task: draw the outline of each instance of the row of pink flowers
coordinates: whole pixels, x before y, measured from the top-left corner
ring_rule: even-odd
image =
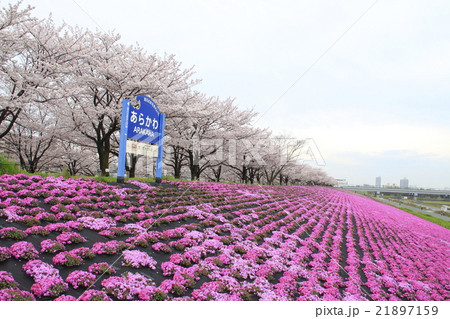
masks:
[[[22,228],[8,227],[0,230],[0,239],[15,239],[20,243],[29,236],[48,236],[56,231],[56,240],[47,239],[41,240],[41,253],[53,254],[53,265],[59,267],[77,267],[88,262],[88,271],[75,270],[65,280],[49,279],[31,289],[35,296],[55,296],[63,293],[67,282],[75,289],[89,289],[80,298],[62,295],[56,300],[104,300],[111,298],[122,300],[187,300],[414,300],[449,300],[448,281],[445,262],[450,236],[448,230],[392,208],[355,195],[318,187],[261,187],[254,185],[230,185],[226,184],[171,182],[179,188],[190,190],[187,194],[156,188],[140,182],[130,182],[141,189],[125,189],[88,180],[30,177],[22,175],[0,177],[0,207],[4,208],[0,217],[20,225],[28,223],[45,223]],[[119,276],[114,276],[115,268],[107,264],[87,261],[97,255],[120,255],[118,266],[137,268],[145,267],[153,271],[161,271],[165,278],[159,283],[146,276],[127,272]],[[22,243],[13,250],[0,247],[0,262],[12,257],[22,259],[40,257],[29,246]],[[109,239],[118,237],[122,240],[111,240],[67,251],[69,245],[87,242],[78,232],[85,228]],[[105,277],[101,282],[102,292],[91,289],[97,274]],[[158,264],[154,259],[168,253],[169,260]],[[40,202],[51,205],[48,212],[39,206]],[[61,278],[49,275],[44,278]],[[165,230],[157,230],[163,225]]]

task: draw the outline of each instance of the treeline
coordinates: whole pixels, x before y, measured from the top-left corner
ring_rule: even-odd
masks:
[[[18,162],[22,168],[31,173],[40,171],[55,172],[66,170],[72,175],[108,175],[116,170],[122,99],[133,99],[138,95],[149,95],[166,115],[166,130],[164,163],[166,174],[179,178],[237,181],[249,183],[284,184],[290,183],[331,185],[336,182],[321,170],[307,165],[300,165],[298,161],[306,149],[306,142],[284,137],[276,137],[267,129],[261,129],[251,125],[257,114],[251,109],[240,109],[233,99],[207,96],[194,88],[201,81],[195,78],[194,68],[186,68],[172,55],[160,56],[148,53],[142,47],[125,45],[120,40],[120,35],[112,32],[92,31],[66,25],[56,25],[52,19],[39,19],[33,16],[31,7],[24,7],[20,2],[0,10],[0,145],[3,151]],[[144,156],[128,154],[127,165],[130,175],[152,175],[151,159]]]

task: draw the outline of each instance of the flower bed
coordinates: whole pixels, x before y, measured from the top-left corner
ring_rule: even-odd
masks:
[[[149,268],[154,270],[157,263],[155,260],[146,253],[138,250],[128,250],[123,252],[122,257],[123,255],[123,260],[122,265],[125,266],[129,266],[134,268],[149,267]]]
[[[47,297],[56,297],[67,290],[68,286],[61,278],[57,277],[47,277],[31,286],[31,291],[35,296],[40,297],[44,296]]]
[[[65,250],[65,246],[61,243],[57,241],[49,239],[45,240],[44,240],[40,243],[41,247],[41,253],[55,253],[59,251]]]
[[[52,266],[43,262],[39,260],[31,260],[26,263],[23,268],[26,273],[32,277],[35,283],[31,287],[31,291],[35,297],[57,297],[68,289],[68,286],[63,280],[59,274],[59,271]]]
[[[17,259],[24,259],[28,260],[37,258],[39,254],[39,253],[35,248],[32,243],[31,243],[24,241],[19,241],[21,242],[14,243],[10,248],[10,252],[13,257]]]
[[[0,290],[10,288],[18,288],[18,284],[17,283],[14,279],[11,273],[4,271],[0,271]]]
[[[71,252],[60,252],[62,253],[58,253],[54,258],[53,256],[53,264],[59,266],[64,266],[69,267],[78,266],[82,264],[83,263],[83,259],[79,256]]]
[[[386,205],[358,196],[323,187],[266,187],[211,183],[170,182],[170,187],[157,188],[141,182],[130,182],[133,187],[123,188],[86,179],[44,178],[20,174],[0,176],[0,296],[1,300],[138,300],[450,300],[446,263],[450,234],[448,230]],[[22,270],[27,276],[29,292],[18,289]],[[11,258],[22,267],[10,268]],[[40,247],[41,255],[35,248]]]
[[[76,289],[80,287],[83,287],[88,288],[94,284],[96,278],[95,275],[85,271],[72,271],[74,272],[70,273],[66,279],[66,283],[67,282],[72,285],[74,289]]]
[[[0,262],[4,261],[10,258],[11,256],[10,249],[7,247],[0,247]]]

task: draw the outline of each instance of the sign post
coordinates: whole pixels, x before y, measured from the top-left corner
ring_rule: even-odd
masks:
[[[127,135],[128,129],[128,120],[130,101],[125,98],[122,103],[122,110],[121,125],[119,145],[119,154],[118,163],[117,182],[119,183],[124,183],[125,175],[126,150]]]
[[[163,144],[165,120],[165,114],[160,112],[155,102],[147,96],[140,95],[135,98],[138,102],[137,106],[132,105],[128,99],[123,100],[122,111],[122,118],[120,136],[119,154],[117,180],[118,183],[124,183],[125,174],[126,144],[128,139],[149,144],[158,145],[158,154],[156,166],[156,182],[160,183],[162,178]]]
[[[155,179],[156,183],[161,183],[162,179],[162,175],[163,155],[163,147],[164,141],[161,137],[158,141],[158,155],[156,164],[156,168]],[[164,135],[165,119],[165,115],[164,113],[160,113],[159,121],[160,123],[160,128],[162,136]]]

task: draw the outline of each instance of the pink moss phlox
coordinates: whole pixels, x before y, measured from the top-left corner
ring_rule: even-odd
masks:
[[[61,243],[55,240],[47,239],[45,240],[44,240],[40,243],[41,249],[40,253],[54,253],[58,251],[65,250],[65,246]]]
[[[109,297],[107,295],[105,292],[91,289],[86,291],[79,297],[79,299],[77,300],[84,301],[111,301],[113,300]]]
[[[95,282],[96,276],[88,272],[84,271],[74,271],[68,275],[66,279],[66,282],[72,285],[74,289],[78,289],[80,287],[88,288],[89,287]]]
[[[35,283],[31,287],[31,291],[35,296],[40,297],[46,296],[47,297],[56,297],[63,293],[63,292],[68,290],[68,285],[59,277],[47,277]]]
[[[23,259],[28,260],[37,258],[39,255],[39,253],[35,248],[32,243],[31,243],[24,241],[19,241],[21,242],[14,243],[10,248],[10,252],[13,257],[17,259]]]
[[[156,266],[157,262],[151,257],[146,253],[138,250],[127,250],[122,253],[123,260],[122,265],[133,267],[133,268],[148,267],[151,269],[156,269]]]
[[[30,292],[21,290],[16,288],[9,288],[5,289],[1,289],[0,292],[0,301],[33,301],[36,299],[35,298]]]
[[[60,296],[54,299],[54,301],[74,301],[78,300],[73,296],[69,295],[60,295]]]
[[[107,263],[103,262],[99,263],[96,263],[89,266],[88,269],[89,272],[95,274],[102,275],[105,273],[112,274],[116,273],[116,270],[108,265]]]
[[[69,245],[75,243],[81,243],[86,242],[86,239],[82,236],[79,234],[75,232],[62,232],[61,234],[56,237],[56,241],[64,245]]]
[[[48,264],[40,260],[36,259],[37,260],[31,260],[24,264],[22,268],[26,273],[27,274],[31,276],[35,282],[38,282],[43,279],[49,277],[59,277],[59,271],[51,265]]]
[[[0,262],[4,261],[10,258],[11,256],[10,249],[7,247],[0,247]]]
[[[107,279],[103,280],[101,284],[105,292],[113,296],[119,300],[131,300],[135,298],[139,293],[143,289],[150,286],[154,286],[154,283],[148,278],[140,274],[133,274],[129,272],[125,272],[121,277],[116,276],[110,277]]]

